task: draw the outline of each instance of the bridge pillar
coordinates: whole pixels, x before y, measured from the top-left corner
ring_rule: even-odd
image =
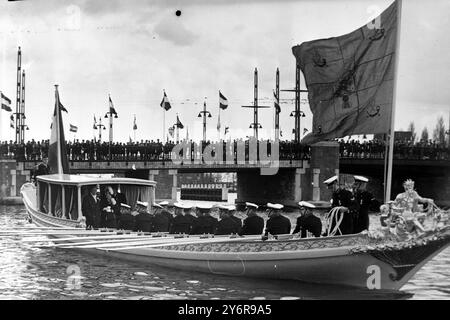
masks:
[[[20,189],[22,185],[30,180],[30,170],[25,170],[22,162],[18,162],[14,160],[10,159],[0,160],[0,199],[5,200],[0,202],[10,203],[14,203],[16,201],[13,199],[20,200]]]
[[[311,156],[310,165],[312,172],[312,201],[329,201],[332,196],[332,191],[327,188],[323,183],[326,179],[334,175],[339,174],[339,144],[336,142],[323,141],[315,144],[311,146]]]
[[[161,170],[149,170],[148,175],[148,179],[156,182],[156,186],[155,195],[156,199],[161,200],[177,200],[178,184],[178,170],[159,169]]]

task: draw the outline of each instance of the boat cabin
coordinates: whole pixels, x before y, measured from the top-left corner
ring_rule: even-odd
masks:
[[[106,188],[111,187],[117,195],[120,202],[127,204],[133,209],[135,208],[137,201],[148,202],[150,210],[155,200],[155,182],[146,180],[129,178],[105,178],[63,174],[56,174],[52,175],[43,175],[37,177],[37,194],[36,192],[37,207],[40,212],[60,218],[74,220],[79,220],[82,215],[82,201],[85,196],[89,195],[89,190],[93,187],[97,187],[97,195],[100,200],[104,197]]]

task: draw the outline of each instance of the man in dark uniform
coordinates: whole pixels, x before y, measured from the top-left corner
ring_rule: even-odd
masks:
[[[98,228],[100,225],[100,211],[99,200],[97,197],[97,186],[91,186],[89,189],[89,193],[83,198],[82,203],[82,213],[86,218],[86,228]]]
[[[256,211],[259,207],[257,205],[252,203],[246,202],[247,218],[244,220],[242,229],[239,233],[239,235],[260,235],[263,233],[264,227],[264,219],[257,215]]]
[[[226,207],[230,215],[231,219],[233,219],[238,226],[239,228],[238,234],[241,231],[242,227],[242,219],[241,219],[235,215],[236,211],[236,206],[234,205],[230,205]]]
[[[192,214],[192,205],[184,204],[183,203],[183,207],[184,215],[189,222],[189,234],[190,234],[192,230],[195,223],[196,223],[197,217]]]
[[[169,222],[169,226],[171,225],[174,218],[174,203],[175,202],[171,203],[167,201],[163,201],[158,204],[164,209],[160,211],[167,217]]]
[[[218,235],[224,235],[237,234],[240,230],[240,226],[237,222],[236,220],[231,217],[232,216],[231,212],[227,207],[223,206],[219,206],[220,214],[220,219],[217,225],[217,228],[215,234]]]
[[[197,204],[196,208],[197,210],[197,218],[192,229],[191,234],[195,235],[208,234],[214,234],[217,228],[218,220],[210,215],[210,211],[212,207],[211,205],[201,204]]]
[[[135,218],[132,214],[130,206],[122,203],[121,205],[120,203],[120,218],[119,229],[130,230],[135,230],[136,224]]]
[[[269,218],[266,224],[266,234],[270,234],[274,236],[284,234],[291,234],[291,224],[289,219],[281,214],[281,210],[285,207],[281,204],[277,204],[267,203],[268,210],[268,214]]]
[[[357,218],[354,224],[354,233],[360,233],[365,230],[369,230],[369,209],[372,202],[374,198],[372,194],[366,190],[367,184],[369,180],[367,178],[360,176],[354,176],[355,181],[354,186],[354,191],[355,199],[358,205],[359,209],[358,213]]]
[[[34,169],[34,175],[33,177],[36,184],[36,177],[40,175],[46,175],[50,173],[50,168],[48,164],[48,159],[49,158],[45,157],[41,160],[43,161],[37,165]]]
[[[148,204],[147,202],[143,202],[137,201],[136,204],[135,212],[131,213],[134,214],[136,222],[135,229],[137,231],[147,232],[151,232],[154,218],[153,214],[151,214],[148,210]]]
[[[151,232],[169,232],[170,228],[170,222],[173,218],[171,214],[159,204],[153,204],[153,210],[154,208],[153,217],[153,221],[152,228]],[[169,217],[170,215],[170,219],[169,221]]]
[[[191,225],[191,220],[184,215],[184,207],[185,206],[180,203],[175,203],[175,216],[173,220],[171,225],[170,232],[172,234],[188,234],[190,233]]]
[[[316,237],[320,237],[322,232],[322,224],[320,218],[314,216],[311,210],[315,208],[314,205],[305,201],[299,202],[301,216],[297,218],[297,222],[296,227],[293,232],[293,234],[301,233],[301,238],[308,238],[308,232],[312,233]]]

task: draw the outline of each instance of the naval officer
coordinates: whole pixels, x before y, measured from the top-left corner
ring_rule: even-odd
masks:
[[[354,186],[354,196],[357,203],[358,212],[354,226],[354,233],[359,233],[365,230],[369,230],[369,212],[370,206],[374,198],[372,194],[366,190],[367,184],[370,180],[365,177],[359,176],[354,176],[355,181]]]
[[[269,218],[266,224],[266,233],[273,235],[290,234],[291,230],[291,224],[289,219],[281,214],[281,210],[285,207],[280,204],[276,204],[268,203],[267,206],[268,210],[267,210]]]
[[[155,203],[153,206],[154,211],[153,212],[153,220],[151,232],[169,232],[170,228],[170,222],[173,218],[171,214],[160,205]]]
[[[258,207],[259,206],[253,203],[247,202],[246,203],[246,212],[247,218],[244,220],[242,229],[239,233],[239,235],[260,235],[263,233],[264,225],[264,219],[257,215],[256,211],[257,211]]]
[[[231,210],[226,206],[221,205],[219,206],[218,206],[220,214],[220,220],[219,220],[215,234],[218,235],[226,235],[235,234],[239,233],[241,227],[239,223],[233,218],[232,217],[232,210]]]
[[[218,220],[210,215],[210,210],[212,209],[212,205],[204,204],[196,204],[196,210],[197,218],[194,223],[191,234],[195,235],[208,234],[214,234],[217,228]]]
[[[189,234],[191,230],[191,221],[187,216],[186,218],[184,209],[188,207],[183,204],[178,202],[174,204],[175,210],[175,216],[173,220],[171,225],[170,232],[172,234]]]
[[[312,213],[312,209],[316,208],[312,203],[304,201],[299,202],[301,216],[297,218],[296,228],[294,229],[293,234],[300,233],[301,238],[307,238],[308,232],[312,233],[316,237],[320,237],[322,230],[322,225],[321,220]]]
[[[144,202],[138,201],[136,202],[135,213],[134,211],[135,217],[136,225],[135,227],[136,231],[151,232],[153,221],[153,214],[150,213],[148,209],[148,202]]]

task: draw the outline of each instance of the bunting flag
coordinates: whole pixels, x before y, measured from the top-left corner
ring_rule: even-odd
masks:
[[[55,109],[52,122],[51,136],[50,138],[48,156],[48,164],[50,168],[50,173],[54,173],[58,174],[69,173],[69,169],[64,132],[62,117],[61,110],[62,112],[61,104],[59,100],[59,95],[57,87],[55,93]]]
[[[75,134],[78,130],[78,127],[74,125],[70,124],[70,132],[75,132]]]
[[[169,127],[168,131],[170,136],[173,138],[175,128],[176,127],[172,126],[170,127]]]
[[[175,125],[177,128],[182,129],[184,128],[184,126],[179,119],[178,114],[177,117],[177,121]]]
[[[281,108],[279,102],[279,100],[275,92],[276,91],[273,91],[274,97],[274,105],[276,112],[276,114],[280,114],[281,112]]]
[[[359,134],[367,134],[386,133],[389,128],[393,101],[394,71],[397,25],[397,3],[395,2],[372,22],[351,33],[338,37],[305,42],[298,46],[293,47],[293,52],[305,77],[306,85],[309,92],[308,100],[313,114],[313,131],[304,138],[304,143],[313,143],[318,141]]]
[[[226,97],[219,91],[219,104],[220,108],[224,110],[227,109],[228,105],[228,101]]]
[[[133,130],[137,130],[136,117],[135,115],[134,118]]]
[[[167,111],[172,108],[171,107],[170,103],[166,94],[164,90],[164,93],[163,98],[160,104],[161,107],[166,111]]]
[[[229,127],[225,127],[224,135],[226,135],[229,131]]]
[[[110,108],[109,112],[111,115],[115,115],[117,118],[117,113],[115,109],[111,98],[109,94],[109,108]]]
[[[14,129],[15,128],[14,121],[14,116],[13,113],[10,117],[10,127]]]
[[[94,118],[93,129],[96,130],[97,128],[97,121],[95,116],[94,114]]]
[[[4,111],[10,112],[12,111],[11,106],[11,100],[2,93],[1,94],[1,109],[6,110]]]

